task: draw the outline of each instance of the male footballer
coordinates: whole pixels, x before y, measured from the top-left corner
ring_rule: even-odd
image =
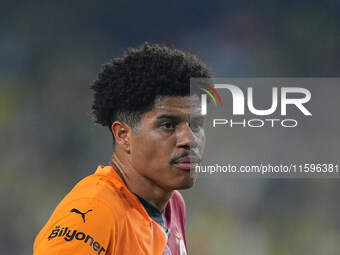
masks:
[[[82,255],[86,254],[111,255],[160,255],[165,254],[180,255],[187,254],[184,224],[185,220],[185,202],[177,190],[191,188],[195,181],[195,167],[200,161],[205,143],[204,120],[200,110],[200,96],[196,94],[190,95],[190,77],[211,77],[210,69],[194,56],[178,50],[147,43],[140,47],[126,51],[122,58],[117,58],[106,64],[92,86],[94,93],[94,102],[92,107],[96,122],[109,128],[113,136],[114,150],[110,165],[98,167],[94,174],[80,181],[60,203],[36,238],[34,245],[34,255]]]

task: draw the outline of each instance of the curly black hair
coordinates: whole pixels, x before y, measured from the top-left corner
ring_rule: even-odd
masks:
[[[111,129],[112,123],[117,120],[124,122],[133,128],[139,123],[143,114],[153,109],[155,99],[159,96],[185,96],[190,95],[190,78],[211,78],[211,70],[195,56],[176,49],[172,49],[167,47],[156,44],[151,44],[146,43],[138,48],[131,48],[126,51],[122,58],[116,58],[104,65],[103,70],[98,76],[98,79],[94,81],[91,87],[94,91],[94,102],[92,107],[96,122]]]

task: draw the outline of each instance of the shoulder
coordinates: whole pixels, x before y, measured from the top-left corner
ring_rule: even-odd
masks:
[[[124,220],[124,203],[118,189],[106,177],[92,175],[80,181],[59,204],[44,227],[38,235],[35,241],[34,248],[35,254],[43,254],[48,251],[50,255],[61,249],[66,251],[70,250],[74,255],[79,253],[74,253],[75,249],[81,253],[87,253],[91,251],[99,251],[100,248],[105,249],[115,242],[112,238],[118,230],[119,222]]]
[[[124,196],[122,196],[120,188],[115,185],[110,179],[104,176],[92,175],[85,178],[78,183],[74,187],[61,202],[58,207],[74,203],[74,202],[86,204],[86,203],[93,204],[101,205],[102,207],[105,206],[116,214],[121,212],[124,214],[123,210],[124,204]]]
[[[108,226],[113,227],[117,222],[117,220],[123,219],[125,214],[124,207],[123,196],[121,196],[120,191],[109,179],[104,176],[91,175],[78,182],[73,188],[62,200],[57,206],[51,216],[44,228],[47,230],[48,226],[52,227],[55,225],[64,225],[76,227],[78,226],[90,228],[91,229],[99,228],[107,229]]]
[[[117,220],[111,209],[104,203],[94,198],[89,198],[87,197],[74,200],[62,201],[55,210],[50,218],[35,240],[34,245],[34,254],[61,254],[58,252],[62,251],[66,254],[82,254],[96,251],[100,251],[104,253],[107,248],[115,240],[110,240],[110,236],[113,236],[117,229]]]

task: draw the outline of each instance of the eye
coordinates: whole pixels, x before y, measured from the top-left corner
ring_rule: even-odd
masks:
[[[192,131],[199,131],[203,126],[203,121],[197,121],[193,122],[191,122],[190,121],[189,126]]]
[[[167,123],[163,123],[161,126],[166,129],[170,129],[168,130],[172,129],[175,129],[176,128],[176,124],[171,122],[165,122]]]

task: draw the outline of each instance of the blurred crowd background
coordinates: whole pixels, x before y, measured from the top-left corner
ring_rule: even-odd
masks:
[[[336,0],[270,1],[179,0],[71,1],[13,1],[0,0],[0,166],[0,254],[24,255],[31,254],[34,239],[58,203],[80,179],[94,172],[98,164],[108,164],[112,153],[111,134],[104,128],[93,123],[91,112],[92,96],[90,86],[106,61],[121,55],[125,48],[137,46],[147,41],[176,47],[195,54],[211,67],[216,77],[338,77],[340,68],[340,2]],[[187,238],[190,254],[197,255],[215,254],[254,255],[283,255],[294,254],[323,255],[340,254],[340,181],[336,179],[225,179],[224,183],[211,179],[199,179],[194,188],[182,192],[187,204]],[[333,134],[334,140],[339,141],[339,134]],[[297,155],[302,148],[295,148]],[[237,138],[229,144],[237,143]],[[304,153],[308,153],[308,148],[304,148]]]

